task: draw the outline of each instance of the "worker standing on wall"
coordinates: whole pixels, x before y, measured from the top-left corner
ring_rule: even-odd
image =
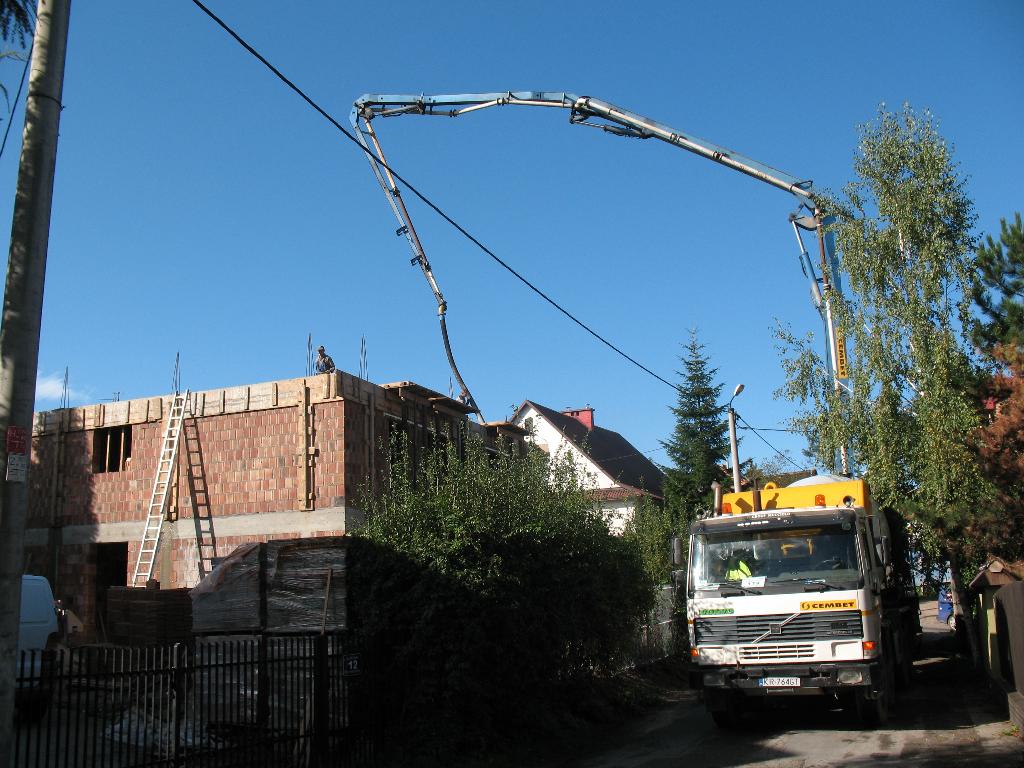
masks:
[[[321,345],[317,350],[317,358],[315,362],[315,369],[318,374],[327,373],[333,373],[336,371],[336,367],[331,357],[326,354],[325,347]]]

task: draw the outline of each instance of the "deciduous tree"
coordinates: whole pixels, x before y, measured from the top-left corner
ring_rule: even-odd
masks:
[[[31,33],[32,29],[31,19],[32,15],[29,3],[25,0],[0,0],[0,35],[6,42],[16,35],[23,46],[26,33]]]
[[[1024,559],[1024,351],[1017,347],[999,346],[993,352],[994,356],[1005,367],[992,378],[990,389],[991,414],[978,432],[978,447],[982,471],[993,485],[995,495],[990,505],[985,508],[987,513],[975,520],[970,533],[987,554],[994,554],[1010,560]]]
[[[367,520],[355,541],[349,578],[352,625],[359,628],[378,661],[376,683],[393,737],[410,765],[430,752],[464,755],[525,734],[555,715],[556,703],[574,685],[586,685],[595,675],[620,669],[628,657],[636,631],[653,604],[652,586],[635,543],[612,534],[581,479],[579,468],[568,455],[549,456],[536,449],[522,456],[504,444],[492,455],[476,437],[464,436],[463,449],[449,440],[415,464],[404,442],[396,443],[383,486],[374,494],[367,489],[361,502]]]
[[[898,112],[881,111],[876,121],[863,126],[854,165],[855,180],[847,186],[842,199],[834,201],[841,261],[850,289],[846,297],[833,303],[837,319],[851,345],[851,389],[837,396],[824,363],[807,340],[781,334],[789,350],[787,394],[812,407],[797,421],[809,434],[827,466],[840,445],[848,444],[854,465],[868,477],[876,503],[897,507],[944,550],[964,606],[962,567],[970,552],[966,543],[973,522],[989,493],[971,443],[981,422],[979,402],[970,394],[976,380],[969,346],[962,330],[970,328],[970,304],[975,282],[973,225],[976,217],[951,148],[939,133],[933,115],[906,107]],[[977,658],[976,639],[968,632]]]

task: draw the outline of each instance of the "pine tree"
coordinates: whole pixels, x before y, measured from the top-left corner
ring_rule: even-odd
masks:
[[[974,291],[975,304],[982,314],[982,319],[973,327],[973,342],[984,352],[991,353],[995,346],[1000,344],[1024,351],[1024,229],[1019,211],[1010,226],[1005,219],[1001,220],[1001,236],[997,243],[990,234],[976,252],[975,263],[978,273],[978,283]]]
[[[714,382],[718,370],[709,366],[709,360],[695,330],[691,330],[685,354],[680,358],[683,367],[676,405],[670,408],[676,421],[672,437],[662,443],[672,463],[664,468],[666,476],[664,487],[666,504],[673,530],[683,535],[699,510],[710,507],[710,488],[713,481],[726,482],[727,474],[722,468],[730,450],[724,408],[721,402],[722,384]]]

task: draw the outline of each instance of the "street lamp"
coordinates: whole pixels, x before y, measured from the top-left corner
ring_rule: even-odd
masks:
[[[727,405],[727,410],[731,451],[733,482],[734,492],[740,492],[740,477],[738,459],[738,448],[736,431],[735,412],[732,406],[733,400],[744,390],[744,384],[740,383],[736,387]]]

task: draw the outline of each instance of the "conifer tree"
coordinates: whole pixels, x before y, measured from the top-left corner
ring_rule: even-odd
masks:
[[[978,274],[978,282],[974,292],[974,301],[983,318],[973,327],[973,342],[985,353],[990,354],[997,345],[1012,347],[1017,351],[1024,351],[1024,229],[1019,211],[1009,226],[1005,218],[1001,220],[1001,234],[998,242],[990,234],[975,253],[975,264]]]
[[[662,442],[672,464],[663,468],[666,474],[664,485],[665,500],[673,530],[677,534],[683,534],[700,509],[710,507],[712,481],[726,482],[726,473],[723,468],[729,449],[725,412],[725,406],[721,404],[722,383],[715,383],[717,369],[709,367],[709,360],[695,330],[691,330],[685,353],[680,359],[683,364],[676,405],[670,408],[676,422],[671,438]]]

